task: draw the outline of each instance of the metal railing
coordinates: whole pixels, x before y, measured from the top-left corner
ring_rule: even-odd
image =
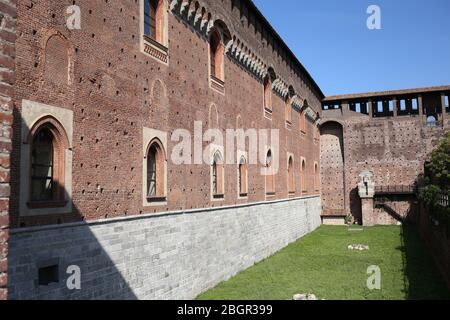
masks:
[[[448,192],[444,191],[441,191],[437,197],[437,204],[444,207],[450,207],[450,203],[449,196]]]
[[[414,185],[398,185],[394,186],[376,186],[375,189],[375,194],[412,194],[416,193],[417,189],[418,188]]]

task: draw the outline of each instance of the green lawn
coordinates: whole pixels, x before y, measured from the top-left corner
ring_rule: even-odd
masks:
[[[314,293],[318,298],[330,300],[361,299],[450,299],[450,295],[444,284],[415,229],[396,226],[385,226],[365,228],[361,231],[349,231],[349,227],[322,226],[315,232],[290,245],[275,255],[242,272],[230,280],[197,297],[201,300],[231,299],[254,300],[266,299],[273,300],[282,300],[291,299],[295,293]],[[381,290],[369,290],[366,285],[368,277],[367,268],[372,265],[378,265],[381,270]],[[350,244],[363,244],[371,246],[369,251],[358,252],[347,250]]]

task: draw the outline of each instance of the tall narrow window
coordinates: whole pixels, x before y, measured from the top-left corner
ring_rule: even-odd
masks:
[[[214,157],[212,165],[212,188],[213,198],[218,199],[220,199],[224,197],[223,185],[223,163],[222,158],[219,152],[217,152]]]
[[[54,183],[54,156],[53,135],[48,129],[44,128],[37,133],[34,138],[32,143],[31,162],[31,201],[50,201],[54,199],[55,192]]]
[[[266,157],[266,194],[269,195],[275,195],[274,175],[273,170],[273,165],[272,152],[269,150]]]
[[[50,208],[63,207],[67,204],[65,188],[66,151],[68,147],[68,141],[66,136],[64,130],[56,120],[50,117],[45,117],[36,123],[35,127],[30,130],[30,190],[28,207],[33,208]]]
[[[272,83],[270,75],[267,75],[265,79],[264,80],[264,107],[266,111],[272,112]]]
[[[314,187],[315,191],[319,191],[319,184],[320,186],[319,179],[319,172],[318,165],[317,161],[314,165]]]
[[[248,192],[247,175],[247,165],[246,161],[244,157],[243,156],[240,160],[239,168],[238,173],[239,193],[240,197],[246,197]]]
[[[219,80],[223,81],[223,52],[224,54],[223,46],[220,35],[216,30],[211,34],[210,41],[210,68],[211,76]]]
[[[307,191],[306,174],[306,161],[304,160],[302,160],[301,171],[301,188],[303,193],[306,193]]]
[[[300,118],[299,122],[300,124],[300,128],[301,132],[306,133],[306,120],[305,111],[304,111],[300,113]]]
[[[292,157],[289,157],[288,166],[288,192],[291,194],[295,193],[295,182],[293,165],[293,161]]]
[[[285,118],[287,126],[290,127],[292,123],[292,114],[291,99],[288,97],[285,102]]]
[[[165,196],[165,160],[164,151],[160,143],[155,140],[150,146],[148,150],[147,159],[147,199],[151,201],[160,201],[164,200]]]
[[[412,101],[412,109],[414,110],[418,110],[418,100],[417,98],[413,98]]]
[[[164,40],[165,19],[164,6],[164,0],[144,0],[144,33],[146,36],[159,43],[165,45]]]
[[[406,111],[406,101],[405,99],[401,99],[400,102],[400,110],[402,111]]]
[[[445,105],[445,108],[448,109],[450,108],[449,103],[449,97],[447,94],[445,97],[445,103],[444,101]]]

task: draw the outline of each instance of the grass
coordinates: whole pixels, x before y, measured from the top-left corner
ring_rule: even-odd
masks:
[[[396,226],[383,226],[368,228],[356,228],[364,231],[350,231],[348,227],[322,226],[318,230],[290,245],[273,256],[242,272],[233,278],[202,294],[196,299],[203,300],[259,300],[263,299],[274,300],[292,299],[293,295],[299,293],[313,293],[321,299],[334,300],[397,299],[450,299],[450,294],[443,282],[415,229]],[[372,265],[378,265],[381,270],[381,290],[369,290],[366,284],[368,277],[367,268]],[[348,251],[349,244],[364,244],[370,246],[370,251]]]

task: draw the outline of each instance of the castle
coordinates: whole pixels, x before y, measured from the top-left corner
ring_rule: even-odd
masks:
[[[272,254],[323,224],[343,224],[349,217],[364,225],[387,224],[415,215],[414,186],[421,175],[426,157],[449,127],[450,111],[449,102],[450,86],[327,97],[251,0],[97,0],[93,1],[5,0],[0,1],[0,103],[1,141],[0,148],[0,299],[189,299]],[[227,146],[219,137],[230,130],[235,134],[244,131],[244,138],[228,157]],[[65,285],[71,265],[80,268],[82,290],[72,290]],[[362,196],[357,187],[368,178],[373,190]]]

